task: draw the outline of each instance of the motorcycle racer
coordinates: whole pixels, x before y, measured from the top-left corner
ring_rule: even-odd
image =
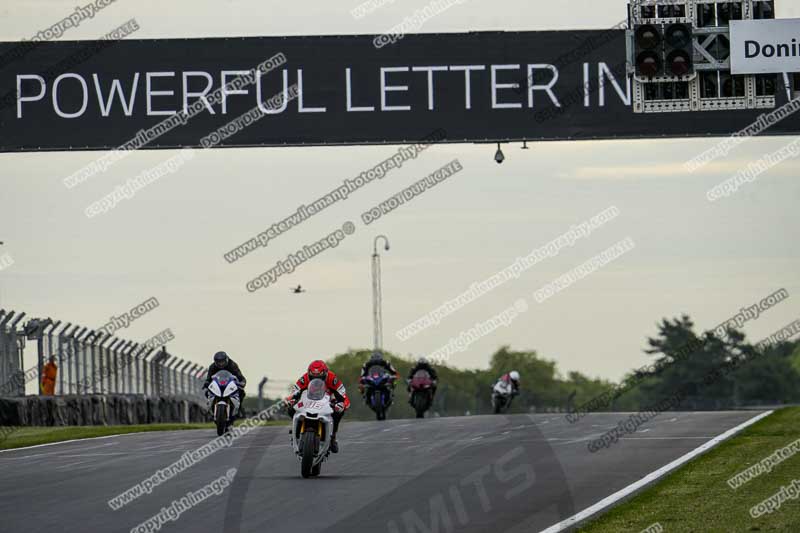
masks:
[[[400,374],[392,364],[383,358],[381,352],[376,350],[371,355],[370,359],[362,365],[361,375],[359,381],[359,389],[363,396],[364,393],[364,379],[367,375],[370,368],[374,366],[382,366],[393,378],[392,384],[394,385],[394,380],[400,379]]]
[[[513,370],[508,373],[501,376],[498,380],[498,382],[501,381],[508,383],[510,382],[512,386],[512,395],[519,395],[520,377],[519,372]]]
[[[333,406],[334,412],[332,416],[334,425],[330,447],[332,453],[338,453],[338,445],[336,436],[340,422],[344,415],[346,410],[350,407],[350,401],[344,385],[334,372],[330,371],[326,364],[320,360],[315,360],[309,366],[306,373],[302,375],[292,387],[292,394],[286,399],[289,416],[293,416],[295,403],[299,400],[303,391],[307,389],[310,382],[315,379],[320,379],[324,381],[330,394],[335,398],[336,402]]]

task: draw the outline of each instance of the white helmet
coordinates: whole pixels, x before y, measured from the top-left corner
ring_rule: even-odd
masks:
[[[514,381],[519,381],[520,377],[519,373],[516,371],[511,371],[509,374],[510,379]]]

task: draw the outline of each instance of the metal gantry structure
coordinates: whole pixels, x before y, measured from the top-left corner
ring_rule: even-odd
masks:
[[[774,0],[629,0],[629,27],[627,31],[628,73],[633,79],[633,110],[637,113],[648,113],[756,109],[773,109],[776,104],[775,94],[781,85],[790,86],[788,75],[784,74],[784,81],[779,83],[777,74],[751,75],[731,75],[730,21],[735,20],[758,20],[775,18]]]
[[[55,390],[55,395],[130,394],[150,396],[185,396],[203,398],[202,387],[206,369],[200,365],[170,354],[164,346],[158,347],[127,340],[79,325],[60,321],[35,319],[29,321],[22,330],[19,326],[26,313],[0,310],[0,396],[23,396],[26,383],[35,379],[40,384],[44,365],[53,355],[58,368]],[[26,340],[35,341],[37,345],[37,366],[27,370],[23,369],[23,353]]]

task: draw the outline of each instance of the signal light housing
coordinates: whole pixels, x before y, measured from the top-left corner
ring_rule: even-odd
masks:
[[[664,77],[677,77],[681,78],[693,74],[695,70],[693,56],[694,52],[693,33],[691,24],[684,23],[660,24],[647,23],[635,26],[634,35],[634,45],[635,71],[636,75],[649,78]]]
[[[665,68],[668,75],[680,77],[688,76],[694,72],[694,67],[693,56],[694,52],[693,37],[693,31],[691,25],[683,23],[674,23],[667,27],[665,33]]]
[[[663,39],[660,25],[648,24],[643,24],[635,28],[634,38],[635,42],[635,70],[637,75],[652,78],[663,74]]]

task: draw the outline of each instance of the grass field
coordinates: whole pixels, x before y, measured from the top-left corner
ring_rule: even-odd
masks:
[[[214,428],[213,423],[191,423],[187,424],[175,423],[167,423],[165,424],[102,426],[72,426],[50,427],[24,427],[2,428],[8,431],[0,432],[0,449],[10,449],[75,439],[79,439],[140,432],[208,429]],[[258,425],[285,425],[286,421],[269,421]]]
[[[800,532],[800,499],[786,498],[777,510],[756,518],[751,517],[749,510],[796,480],[800,483],[800,453],[792,455],[773,468],[771,472],[764,472],[734,490],[726,483],[732,476],[768,457],[774,452],[800,438],[800,408],[786,408],[774,413],[676,471],[658,483],[594,521],[579,529],[583,533],[598,533],[640,532],[658,523],[665,533],[678,532],[710,533],[751,532]]]

